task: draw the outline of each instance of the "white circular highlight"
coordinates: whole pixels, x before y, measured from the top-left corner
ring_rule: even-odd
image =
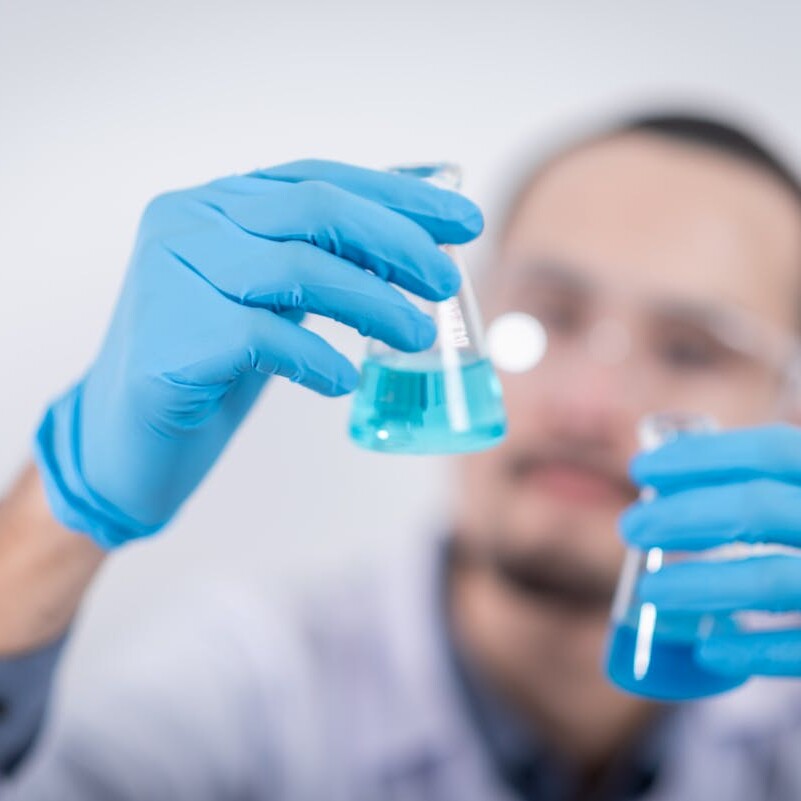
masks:
[[[490,357],[495,366],[508,372],[518,373],[526,371],[537,365],[544,355],[547,345],[547,336],[541,323],[531,315],[521,312],[508,312],[496,318],[489,327],[487,334],[487,346]]]

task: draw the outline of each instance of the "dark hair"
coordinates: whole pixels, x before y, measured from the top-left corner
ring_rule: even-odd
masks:
[[[567,145],[562,142],[548,154],[539,157],[529,168],[521,173],[513,191],[509,193],[501,216],[500,239],[504,238],[523,198],[541,174],[562,157],[593,143],[629,133],[641,133],[668,138],[692,145],[706,147],[742,160],[761,169],[779,181],[801,205],[801,180],[788,163],[760,138],[741,124],[725,119],[692,112],[674,111],[662,111],[624,118],[615,123],[602,125],[569,140]]]
[[[744,160],[763,169],[781,182],[801,202],[801,181],[793,169],[756,135],[739,124],[717,118],[689,113],[655,113],[632,118],[613,128],[610,133],[650,133],[680,140],[693,144],[704,145]]]

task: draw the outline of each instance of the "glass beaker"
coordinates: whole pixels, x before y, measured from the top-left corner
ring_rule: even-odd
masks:
[[[355,394],[350,423],[350,436],[357,444],[372,450],[395,453],[438,454],[483,450],[499,443],[506,434],[506,417],[500,384],[486,351],[478,305],[458,246],[441,245],[460,271],[462,282],[458,295],[438,303],[413,300],[435,320],[438,336],[430,349],[421,352],[407,353],[394,349],[377,340],[370,340],[362,368],[360,384]],[[447,163],[393,168],[393,171],[413,175],[448,189],[457,190],[462,182],[459,166]]]
[[[645,551],[633,548],[627,550],[611,612],[611,630],[607,660],[607,674],[618,686],[633,693],[662,700],[686,700],[723,692],[743,683],[748,677],[723,675],[706,669],[694,659],[694,651],[699,638],[712,631],[737,626],[732,616],[660,611],[653,603],[641,601],[637,594],[637,583],[644,572],[656,572],[664,564],[690,558],[713,558],[716,550],[721,558],[735,546],[720,546],[709,551],[690,554],[683,552],[666,552],[659,548],[652,548]],[[716,422],[708,416],[676,413],[661,413],[647,416],[640,422],[639,439],[642,450],[652,450],[680,436],[715,432]],[[646,502],[654,497],[654,489],[645,487],[640,498]]]

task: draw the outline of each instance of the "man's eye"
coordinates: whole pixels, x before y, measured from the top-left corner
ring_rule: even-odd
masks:
[[[715,347],[707,342],[686,340],[673,340],[665,342],[659,347],[660,357],[669,367],[680,369],[697,369],[714,367],[720,364],[725,357],[720,348]]]
[[[545,328],[551,333],[567,335],[575,332],[582,325],[581,315],[578,309],[572,307],[567,305],[550,305],[540,307],[535,311],[534,315]]]

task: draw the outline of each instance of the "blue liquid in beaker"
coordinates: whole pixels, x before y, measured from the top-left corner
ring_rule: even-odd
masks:
[[[694,652],[700,618],[696,615],[658,615],[657,626],[650,642],[637,653],[637,627],[629,623],[618,624],[613,628],[610,639],[607,667],[608,676],[622,688],[638,695],[666,701],[688,700],[724,692],[742,684],[747,677],[723,675],[706,669],[695,660]]]
[[[506,419],[500,384],[489,360],[482,358],[464,361],[448,370],[443,369],[442,362],[431,354],[407,354],[399,360],[396,356],[387,361],[371,358],[364,363],[350,423],[350,436],[359,444],[372,450],[400,453],[451,453],[481,450],[499,443],[506,434]]]

